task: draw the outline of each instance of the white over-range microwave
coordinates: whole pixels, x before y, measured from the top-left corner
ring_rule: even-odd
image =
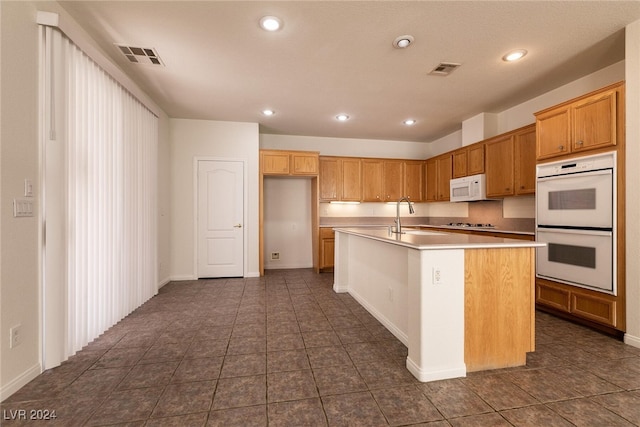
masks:
[[[450,202],[462,202],[487,200],[486,191],[486,174],[478,174],[460,178],[451,179],[450,184]]]

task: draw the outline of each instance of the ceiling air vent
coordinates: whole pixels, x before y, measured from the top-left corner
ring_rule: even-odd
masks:
[[[138,64],[157,65],[163,66],[164,65],[154,48],[145,48],[128,46],[124,45],[116,44],[122,54],[132,63]]]
[[[448,75],[460,66],[462,64],[456,63],[443,62],[443,63],[438,64],[435,68],[428,73],[430,75],[442,76],[446,76]]]

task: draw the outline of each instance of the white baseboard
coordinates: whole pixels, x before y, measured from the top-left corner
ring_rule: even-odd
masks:
[[[196,277],[192,275],[185,275],[183,276],[172,276],[170,277],[170,281],[184,281],[197,280],[197,277]]]
[[[380,322],[397,338],[406,346],[408,346],[408,336],[404,333],[394,324],[385,316],[377,310],[367,302],[357,293],[352,290],[347,290],[348,293],[361,305],[372,315]]]
[[[628,334],[630,333],[625,333],[624,338],[624,343],[632,346],[638,348],[640,348],[640,337],[638,337]]]
[[[422,369],[407,356],[406,363],[406,367],[420,382],[425,382],[455,378],[466,377],[466,366],[463,362],[462,366],[451,367],[448,369],[442,369],[435,371],[427,371]]]
[[[260,273],[258,272],[249,272],[244,276],[247,278],[251,278],[260,277]]]
[[[13,394],[32,380],[36,378],[42,371],[40,363],[37,363],[14,379],[0,388],[0,401],[3,401]]]
[[[172,280],[170,279],[172,278],[168,277],[162,280],[158,283],[158,289],[162,288],[162,287],[167,284]]]

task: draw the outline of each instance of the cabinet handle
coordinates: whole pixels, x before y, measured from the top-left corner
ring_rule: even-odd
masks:
[[[241,224],[237,224],[232,227],[236,228],[242,228],[242,225]]]
[[[562,151],[564,150],[564,145],[559,145],[558,148],[561,152]]]
[[[578,142],[577,140],[576,145],[581,146],[583,145],[583,141],[581,140],[579,141]]]

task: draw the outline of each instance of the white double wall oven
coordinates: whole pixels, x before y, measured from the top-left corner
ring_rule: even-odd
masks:
[[[613,295],[617,295],[616,275],[616,152],[602,154],[537,165],[536,212],[536,240],[547,243],[547,247],[537,248],[536,276]]]

